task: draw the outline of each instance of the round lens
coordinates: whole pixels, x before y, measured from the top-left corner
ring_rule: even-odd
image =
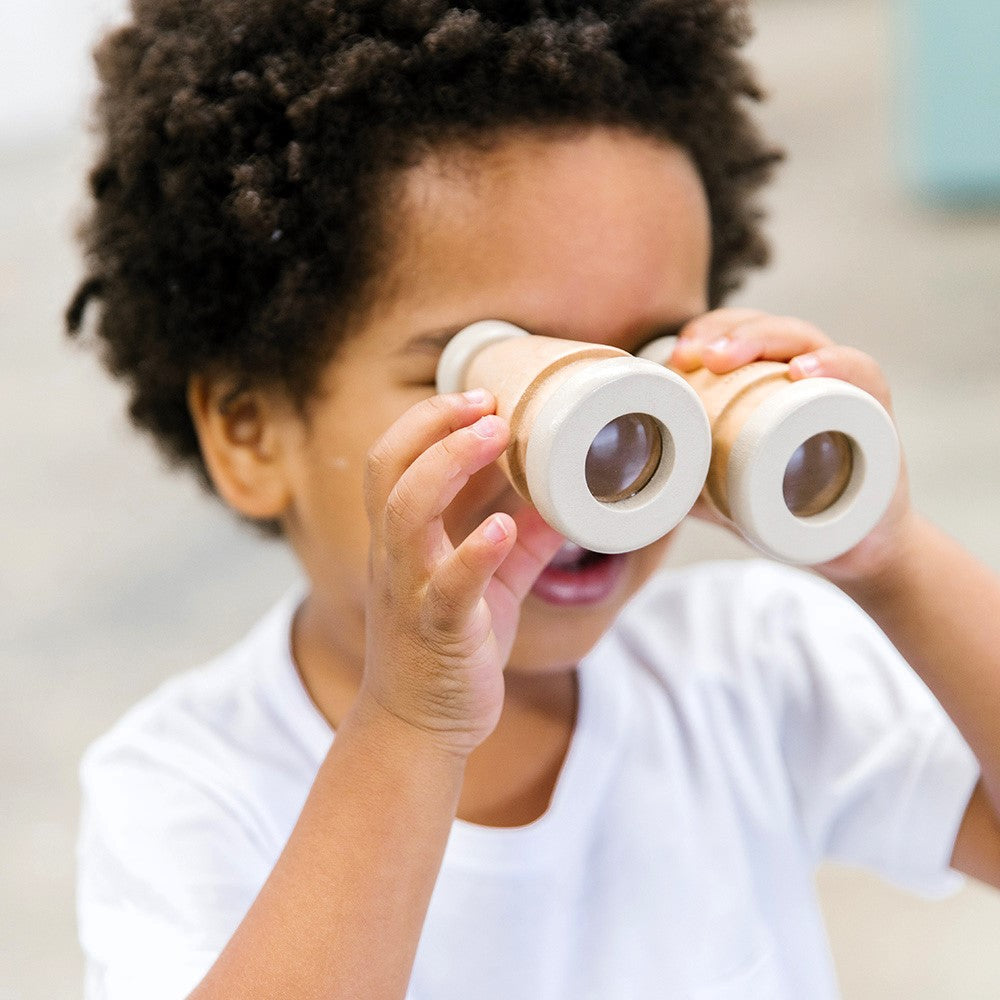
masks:
[[[808,517],[826,510],[842,495],[851,477],[853,467],[852,450],[849,439],[841,432],[824,432],[810,438],[797,448],[787,465],[783,481],[783,496],[788,509],[797,517]]]
[[[585,463],[586,482],[593,496],[601,502],[612,503],[632,497],[646,486],[656,471],[661,459],[663,445],[658,423],[647,414],[629,413],[615,419],[603,427],[594,439],[588,452]]]

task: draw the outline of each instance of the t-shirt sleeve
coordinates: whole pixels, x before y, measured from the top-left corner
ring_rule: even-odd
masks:
[[[979,774],[976,758],[937,701],[870,618],[831,584],[802,572],[761,564],[750,575],[747,603],[756,607],[760,618],[754,645],[757,666],[780,733],[781,749],[806,841],[815,858],[828,858],[872,868],[893,882],[931,896],[956,889],[962,879],[948,867],[958,829]]]
[[[270,869],[239,806],[196,758],[186,760],[176,747],[158,747],[155,739],[124,742],[104,739],[87,754],[81,769],[83,808],[78,853],[78,921],[86,965],[85,1000],[182,1000],[200,982],[234,932]]]

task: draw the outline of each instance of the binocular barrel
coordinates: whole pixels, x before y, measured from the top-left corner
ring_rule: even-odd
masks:
[[[704,405],[712,431],[712,455],[702,497],[721,515],[733,523],[749,542],[768,555],[792,563],[812,565],[837,557],[861,541],[881,519],[895,492],[900,466],[899,442],[891,417],[872,395],[842,380],[819,377],[790,381],[786,363],[758,361],[720,376],[701,367],[684,376]],[[670,336],[649,343],[639,355],[665,364],[670,358],[676,338]]]
[[[664,366],[673,350],[673,338],[659,338],[635,357],[610,346],[531,335],[510,323],[488,319],[465,328],[448,343],[438,364],[437,383],[441,393],[485,386],[497,397],[497,411],[511,426],[511,441],[500,462],[515,488],[556,530],[583,547],[600,552],[625,552],[651,543],[675,527],[701,496],[764,553],[789,562],[811,564],[831,559],[859,542],[880,519],[895,490],[900,451],[891,418],[870,395],[842,381],[820,378],[791,382],[784,364],[760,361],[720,377],[704,369],[682,376]]]
[[[692,388],[667,368],[613,347],[531,335],[510,323],[483,320],[459,332],[446,346],[438,365],[437,384],[441,393],[483,386],[497,397],[497,413],[509,422],[512,440],[500,462],[515,488],[558,531],[585,548],[604,553],[629,551],[651,543],[676,526],[689,511],[703,487],[710,453],[710,436],[706,415]]]

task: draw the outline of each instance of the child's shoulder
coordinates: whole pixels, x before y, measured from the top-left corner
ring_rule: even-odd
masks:
[[[769,719],[780,727],[799,717],[807,730],[821,715],[830,726],[829,739],[856,726],[859,719],[880,720],[877,727],[891,728],[908,713],[931,731],[946,723],[930,692],[871,618],[832,583],[804,570],[759,559],[705,563],[659,573],[627,607],[615,625],[615,640],[630,661],[680,704],[710,705],[726,714],[737,704],[743,713]]]
[[[193,780],[208,789],[239,784],[241,775],[259,774],[262,768],[284,770],[291,766],[307,767],[324,753],[330,736],[298,680],[290,650],[290,625],[302,592],[297,588],[287,594],[235,645],[206,663],[171,678],[139,702],[88,748],[80,768],[85,791],[112,781],[122,784],[159,781],[168,786],[176,776],[188,786]]]

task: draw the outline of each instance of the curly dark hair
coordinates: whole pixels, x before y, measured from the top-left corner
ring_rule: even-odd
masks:
[[[383,219],[394,175],[445,142],[490,146],[506,129],[622,126],[676,143],[691,154],[707,191],[713,235],[709,298],[715,305],[767,256],[756,195],[780,155],[764,141],[748,110],[762,93],[738,51],[750,33],[745,2],[738,0],[297,0],[133,0],[133,21],[106,36],[95,53],[102,85],[97,111],[103,145],[89,179],[95,204],[82,232],[89,270],[67,311],[68,330],[78,333],[89,301],[102,302],[96,329],[108,369],[131,385],[130,417],[153,434],[171,458],[194,467],[207,481],[185,395],[192,374],[222,373],[239,386],[277,385],[302,405],[316,388],[316,378],[365,300],[390,241]]]

